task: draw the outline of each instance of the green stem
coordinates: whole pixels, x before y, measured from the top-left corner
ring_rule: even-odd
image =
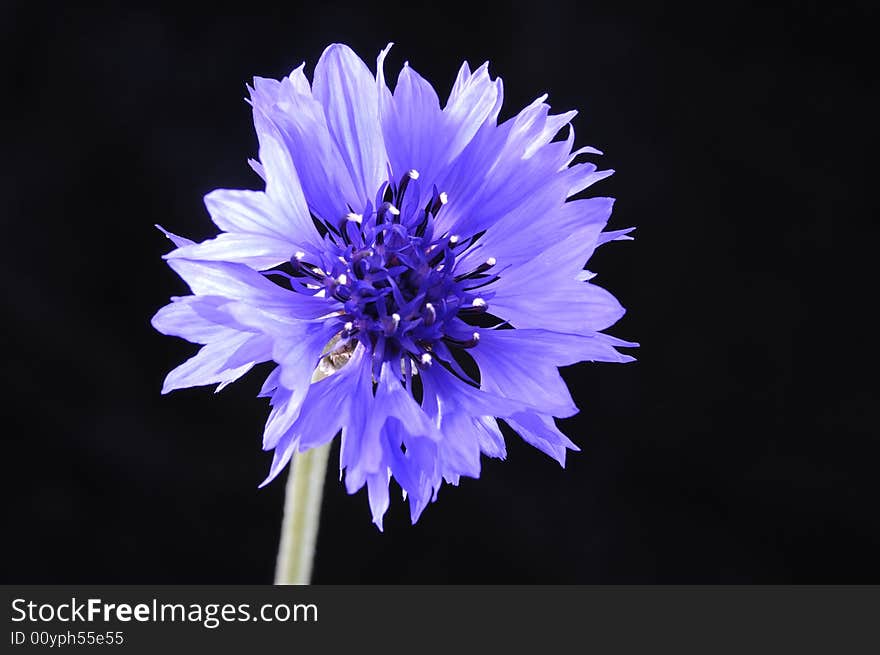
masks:
[[[279,549],[276,564],[275,585],[295,584],[302,585],[310,583],[318,531],[323,490],[330,447],[330,443],[302,452],[295,453],[289,465],[286,494]]]
[[[331,442],[304,452],[295,452],[288,466],[288,475],[279,549],[276,562],[275,585],[306,585],[310,583],[320,518],[321,504]],[[311,382],[315,383],[331,375],[347,363],[353,348],[334,349],[340,340],[338,334],[326,345],[322,358],[312,376]]]

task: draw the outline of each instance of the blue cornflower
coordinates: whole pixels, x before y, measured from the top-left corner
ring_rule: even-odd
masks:
[[[431,85],[405,63],[393,93],[387,88],[382,65],[390,45],[378,57],[376,77],[347,45],[334,44],[321,55],[311,86],[301,66],[281,80],[256,78],[250,91],[260,159],[249,163],[265,182],[265,191],[217,189],[205,197],[206,208],[222,234],[199,244],[166,232],[177,247],[165,257],[193,292],[173,299],[152,318],[155,329],[203,345],[198,354],[168,374],[162,393],[185,387],[233,382],[260,361],[276,363],[260,393],[272,402],[262,446],[275,454],[265,485],[285,467],[294,453],[326,444],[341,431],[340,467],[350,494],[366,485],[374,522],[381,528],[392,476],[406,493],[414,523],[444,481],[457,485],[460,476],[479,477],[481,454],[503,459],[506,447],[496,418],[502,418],[520,436],[564,465],[566,449],[578,450],[553,422],[578,412],[557,368],[581,361],[633,361],[614,349],[638,345],[601,333],[625,313],[612,294],[594,284],[584,265],[599,244],[625,237],[630,230],[602,232],[612,210],[612,198],[569,199],[613,172],[573,160],[582,153],[602,154],[590,146],[574,151],[573,112],[550,116],[545,95],[499,126],[502,80],[490,78],[487,63],[472,72],[464,62],[444,108]],[[553,140],[567,126],[566,139]]]

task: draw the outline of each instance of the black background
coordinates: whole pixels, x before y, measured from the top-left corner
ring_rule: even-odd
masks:
[[[642,342],[634,365],[583,364],[564,371],[582,413],[561,426],[583,448],[564,469],[514,438],[506,462],[485,459],[482,478],[445,488],[413,528],[402,500],[394,500],[382,535],[371,523],[365,493],[353,497],[329,474],[315,575],[315,582],[879,583],[875,329],[868,317],[876,299],[876,69],[870,61],[877,32],[870,4],[801,3],[757,10],[707,3],[701,9],[575,1],[510,4],[254,3],[78,8],[36,3],[3,4],[0,32],[3,48],[2,213],[4,498],[2,582],[184,583],[272,581],[284,480],[257,491],[271,458],[259,448],[268,403],[255,397],[263,377],[252,373],[217,396],[207,388],[158,395],[164,374],[196,349],[151,330],[151,314],[185,287],[160,258],[170,245],[152,223],[200,240],[215,233],[200,198],[215,187],[258,188],[245,160],[257,150],[243,85],[254,75],[280,77],[305,60],[308,74],[324,47],[335,40],[350,44],[372,67],[380,47],[395,40],[386,70],[392,80],[405,59],[446,96],[462,59],[478,65],[487,58],[505,83],[505,118],[547,90],[554,110],[577,108],[578,145],[600,146],[617,174],[592,189],[618,198],[611,228],[638,226],[636,242],[605,245],[589,266],[630,311],[610,333]]]

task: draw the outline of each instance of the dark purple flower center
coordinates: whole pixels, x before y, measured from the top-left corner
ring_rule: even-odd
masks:
[[[446,196],[435,188],[426,206],[419,207],[418,173],[410,170],[396,185],[393,181],[384,183],[377,194],[375,209],[369,203],[361,214],[352,212],[335,225],[315,218],[316,224],[324,234],[325,249],[319,261],[313,262],[303,253],[296,253],[291,259],[294,274],[290,279],[293,290],[314,295],[321,293],[342,303],[343,309],[338,315],[341,342],[351,344],[356,340],[371,350],[375,371],[384,361],[411,360],[418,367],[429,366],[437,357],[455,368],[453,350],[472,348],[480,341],[473,324],[478,315],[486,313],[491,293],[480,295],[480,288],[497,278],[491,273],[496,261],[492,257],[472,271],[458,270],[457,260],[479,236],[462,239],[454,234],[436,234],[435,219],[446,203]]]

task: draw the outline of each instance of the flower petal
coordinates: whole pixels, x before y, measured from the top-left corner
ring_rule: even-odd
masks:
[[[422,375],[423,389],[422,407],[427,414],[436,421],[442,438],[438,443],[438,462],[442,476],[450,482],[461,475],[478,478],[480,470],[480,445],[485,436],[486,425],[479,420],[483,417],[504,417],[523,412],[529,409],[524,403],[470,386],[438,364],[425,370]]]
[[[347,45],[333,44],[325,50],[316,66],[313,84],[313,94],[323,107],[330,133],[347,168],[361,203],[358,208],[364,206],[373,199],[378,188],[387,177],[387,158],[378,115],[379,105],[377,89],[373,76],[362,60]]]
[[[383,518],[389,506],[389,477],[386,471],[381,473],[371,474],[367,479],[368,495],[373,521],[381,532],[383,529]]]
[[[623,363],[634,361],[634,358],[618,353],[613,346],[638,347],[636,343],[628,342],[597,332],[581,334],[562,333],[539,329],[516,329],[514,330],[482,330],[479,346],[469,351],[479,365],[481,361],[494,361],[502,359],[519,360],[515,363],[518,368],[525,361],[533,362],[536,366],[540,360],[553,367],[567,366],[582,361],[599,361]],[[509,366],[506,361],[502,366]]]
[[[314,319],[328,314],[334,311],[334,302],[324,297],[308,296],[284,289],[268,280],[259,273],[244,265],[236,263],[201,261],[178,258],[168,260],[169,265],[190,287],[194,294],[220,296],[234,300],[239,300],[263,311],[272,313],[282,319]]]
[[[273,448],[298,417],[303,403],[309,390],[314,372],[320,359],[322,352],[332,337],[338,330],[333,321],[319,322],[300,321],[292,326],[287,335],[274,343],[273,358],[279,365],[278,385],[272,397],[273,408],[267,420],[263,440],[263,448],[267,450]]]
[[[492,80],[488,71],[488,61],[471,74],[465,61],[443,111],[453,127],[447,149],[450,159],[462,151],[472,140],[480,128],[487,124],[494,125],[503,102],[503,86],[500,78]]]
[[[289,242],[301,245],[301,249],[307,252],[319,253],[322,245],[322,241],[310,214],[297,171],[290,154],[283,144],[282,137],[277,128],[271,129],[267,126],[257,131],[260,142],[260,157],[266,181],[266,195],[271,200],[281,217],[278,222],[284,225],[281,229]]]
[[[222,230],[226,232],[259,234],[294,243],[295,236],[276,206],[266,193],[259,191],[218,189],[206,194],[204,201],[214,223]],[[291,246],[293,251],[297,247]]]
[[[579,451],[580,449],[563,434],[558,430],[552,417],[530,412],[516,415],[505,419],[512,429],[518,433],[526,442],[552,457],[564,467],[566,455],[567,450]]]
[[[344,162],[331,136],[321,103],[314,98],[301,66],[280,82],[255,77],[251,95],[255,125],[262,142],[263,134],[278,131],[294,166],[310,210],[321,219],[334,222],[348,211],[347,205],[355,206],[360,200]]]
[[[526,262],[505,271],[498,281],[485,287],[493,293],[491,311],[518,328],[536,328],[574,334],[605,329],[616,322],[626,311],[609,292],[591,283],[578,280],[587,257],[593,253],[598,235],[596,224],[583,227]]]
[[[480,248],[472,248],[459,259],[456,266],[457,270],[466,272],[481,264],[490,256],[496,258],[498,270],[524,264],[573,234],[577,232],[579,244],[577,258],[585,257],[579,264],[582,268],[593,251],[583,247],[591,242],[598,243],[601,233],[611,214],[614,202],[613,198],[597,197],[566,202],[553,209],[538,210],[531,202],[524,202],[506,214],[496,223],[490,226],[477,243]],[[573,264],[578,265],[574,257],[569,257]],[[529,238],[522,238],[526,230]],[[537,193],[533,197],[544,195]]]
[[[174,243],[175,247],[182,247],[194,244],[195,242],[187,238],[179,236],[166,230],[160,225],[156,224],[155,227],[159,229],[166,237]]]
[[[529,343],[527,336],[516,340],[496,338],[506,333],[529,332],[543,332],[539,330],[486,330],[481,333],[480,345],[469,352],[480,368],[480,380],[482,389],[525,403],[544,413],[562,417],[572,416],[578,411],[555,364],[544,356],[541,348]],[[515,347],[510,349],[511,341]]]
[[[407,435],[404,445],[416,437],[425,437],[438,442],[443,438],[436,425],[415,401],[410,392],[403,387],[395,374],[394,367],[400,368],[399,362],[385,362],[381,370],[374,397],[370,403],[369,414],[362,428],[353,438],[347,439],[341,454],[341,462],[346,470],[346,485],[350,494],[360,488],[370,475],[387,468],[390,458],[386,452],[387,439],[383,444],[383,436],[388,420],[395,420],[405,427]]]
[[[438,98],[432,86],[408,66],[404,65],[399,75],[394,94],[382,102],[382,125],[385,142],[392,171],[397,178],[412,169],[417,170],[423,179],[433,182],[436,178],[439,168],[449,160],[449,139],[446,119],[440,108]],[[423,190],[422,197],[418,201],[419,206],[423,206],[432,187],[428,183]]]
[[[565,171],[564,175],[569,185],[568,196],[572,196],[584,190],[593,184],[611,175],[615,172],[613,169],[598,171],[596,165],[591,163],[583,163],[572,166]]]
[[[589,282],[581,282],[574,278],[569,281],[544,280],[542,285],[539,281],[524,282],[519,286],[510,284],[498,289],[491,300],[491,312],[518,328],[548,329],[555,332],[570,333],[596,332],[610,327],[624,315],[625,310],[614,296],[604,289]]]
[[[453,231],[461,236],[468,236],[486,229],[514,211],[530,212],[532,216],[540,215],[562,204],[568,196],[572,181],[557,172],[564,167],[570,155],[571,142],[550,142],[552,138],[572,116],[572,112],[549,117],[549,106],[542,101],[547,97],[543,95],[512,119],[495,128],[481,130],[455,163],[449,177],[442,182],[451,202],[438,219],[439,229]]]
[[[206,345],[194,356],[170,372],[164,382],[162,393],[166,394],[176,389],[218,383],[225,384],[235,380],[248,371],[256,363],[268,360],[270,356],[269,341],[262,335],[236,331]]]
[[[218,308],[229,301],[225,298],[210,296],[186,296],[173,298],[171,303],[159,309],[151,321],[152,326],[162,334],[180,337],[194,343],[205,344],[218,340],[240,331],[225,321],[219,321],[214,317],[218,312]]]
[[[362,429],[366,420],[367,410],[372,399],[370,358],[364,355],[364,347],[357,347],[353,353],[348,363],[335,373],[310,385],[300,411],[299,416],[293,424],[281,437],[275,447],[277,453],[283,453],[280,459],[276,459],[268,477],[263,484],[267,484],[280,471],[290,458],[295,448],[304,451],[330,441],[339,431],[343,430],[343,449],[348,441]]]
[[[267,270],[290,260],[295,246],[288,241],[260,234],[238,233],[221,233],[215,238],[200,243],[182,247],[168,254],[168,258],[181,258],[199,260],[234,262],[246,265],[257,270]]]

